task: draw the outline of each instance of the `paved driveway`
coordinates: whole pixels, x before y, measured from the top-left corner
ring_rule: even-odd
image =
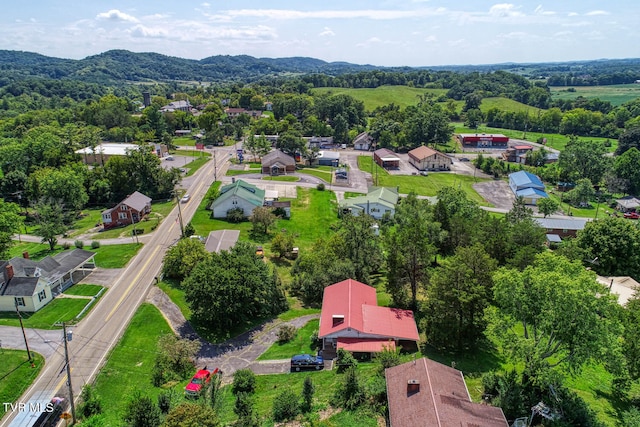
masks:
[[[473,188],[488,202],[494,205],[495,208],[510,210],[512,208],[515,197],[509,186],[505,181],[499,180],[494,180],[492,181],[482,182],[473,184]]]

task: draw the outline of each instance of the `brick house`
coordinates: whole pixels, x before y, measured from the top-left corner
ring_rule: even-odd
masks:
[[[114,207],[102,212],[102,219],[104,230],[140,222],[143,218],[151,212],[151,198],[137,191],[130,195]]]

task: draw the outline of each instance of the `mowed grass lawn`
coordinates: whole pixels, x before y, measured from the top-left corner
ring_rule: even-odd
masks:
[[[2,361],[0,365],[0,402],[5,403],[14,403],[31,384],[36,378],[44,365],[44,359],[40,354],[30,351],[35,367],[32,367],[28,360],[27,351],[3,349],[0,352],[0,357]],[[4,405],[0,405],[0,418],[2,418],[7,411]]]
[[[87,298],[62,298],[58,297],[37,312],[33,313],[21,313],[25,328],[48,329],[58,329],[62,327],[56,324],[62,322],[73,323],[76,317],[91,300]],[[19,327],[20,323],[16,312],[0,312],[0,325]]]
[[[374,181],[377,179],[378,186],[395,187],[399,186],[399,193],[406,194],[413,192],[418,195],[425,196],[436,196],[438,191],[445,187],[454,187],[462,189],[470,200],[474,201],[481,205],[486,206],[490,205],[472,188],[473,183],[485,181],[485,179],[475,178],[471,176],[448,173],[430,173],[426,176],[416,175],[391,175],[384,169],[375,164],[370,156],[358,156],[358,165],[361,170],[369,172],[373,170],[372,174]]]
[[[156,307],[150,304],[142,304],[135,314],[122,338],[110,355],[106,365],[102,368],[95,381],[96,391],[102,402],[105,426],[112,426],[121,425],[123,412],[128,400],[136,389],[155,400],[162,389],[151,385],[151,373],[156,355],[157,342],[160,336],[172,332],[169,326],[162,315]]]
[[[85,284],[76,284],[63,292],[68,295],[85,296],[94,296],[98,294],[104,287],[99,285]]]
[[[287,359],[296,354],[315,354],[317,350],[313,345],[311,338],[313,333],[319,330],[319,319],[315,319],[310,321],[298,330],[295,337],[291,341],[284,343],[276,342],[257,358],[260,360],[268,360]]]

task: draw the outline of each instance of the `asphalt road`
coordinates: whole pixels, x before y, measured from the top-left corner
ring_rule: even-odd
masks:
[[[186,225],[195,212],[200,202],[213,181],[216,167],[218,176],[225,174],[229,154],[217,156],[217,165],[209,161],[198,173],[187,190],[193,196],[190,202],[177,206],[161,224],[137,255],[128,265],[95,307],[77,326],[73,327],[73,340],[68,343],[71,369],[71,381],[75,397],[79,395],[83,385],[91,381],[106,361],[108,353],[116,344],[159,273],[163,256],[166,250],[180,238],[179,212],[182,216],[182,223]],[[24,403],[34,400],[48,400],[55,396],[67,396],[64,354],[58,347],[51,356],[37,379],[18,401]],[[3,419],[0,426],[21,427],[23,423],[10,423],[19,412],[8,412]],[[220,149],[218,155],[230,150]]]

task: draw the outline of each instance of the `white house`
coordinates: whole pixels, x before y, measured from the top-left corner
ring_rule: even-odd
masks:
[[[250,216],[255,208],[263,206],[265,197],[265,191],[257,187],[242,180],[236,180],[231,184],[224,186],[220,189],[220,195],[214,200],[209,209],[213,211],[213,218],[226,218],[229,210],[237,208],[242,209],[245,216]]]
[[[370,187],[369,191],[366,195],[344,199],[340,206],[340,210],[341,214],[350,214],[356,216],[365,213],[377,219],[381,219],[386,214],[392,217],[395,213],[395,209],[399,196],[396,188],[386,187]]]
[[[94,258],[96,253],[80,249],[65,251],[52,257],[49,256],[39,261],[30,260],[26,251],[22,257],[16,257],[6,261],[0,261],[0,268],[2,272],[0,276],[0,311],[15,311],[16,306],[23,312],[36,312],[52,300],[56,294],[60,293],[88,274],[95,266]]]

